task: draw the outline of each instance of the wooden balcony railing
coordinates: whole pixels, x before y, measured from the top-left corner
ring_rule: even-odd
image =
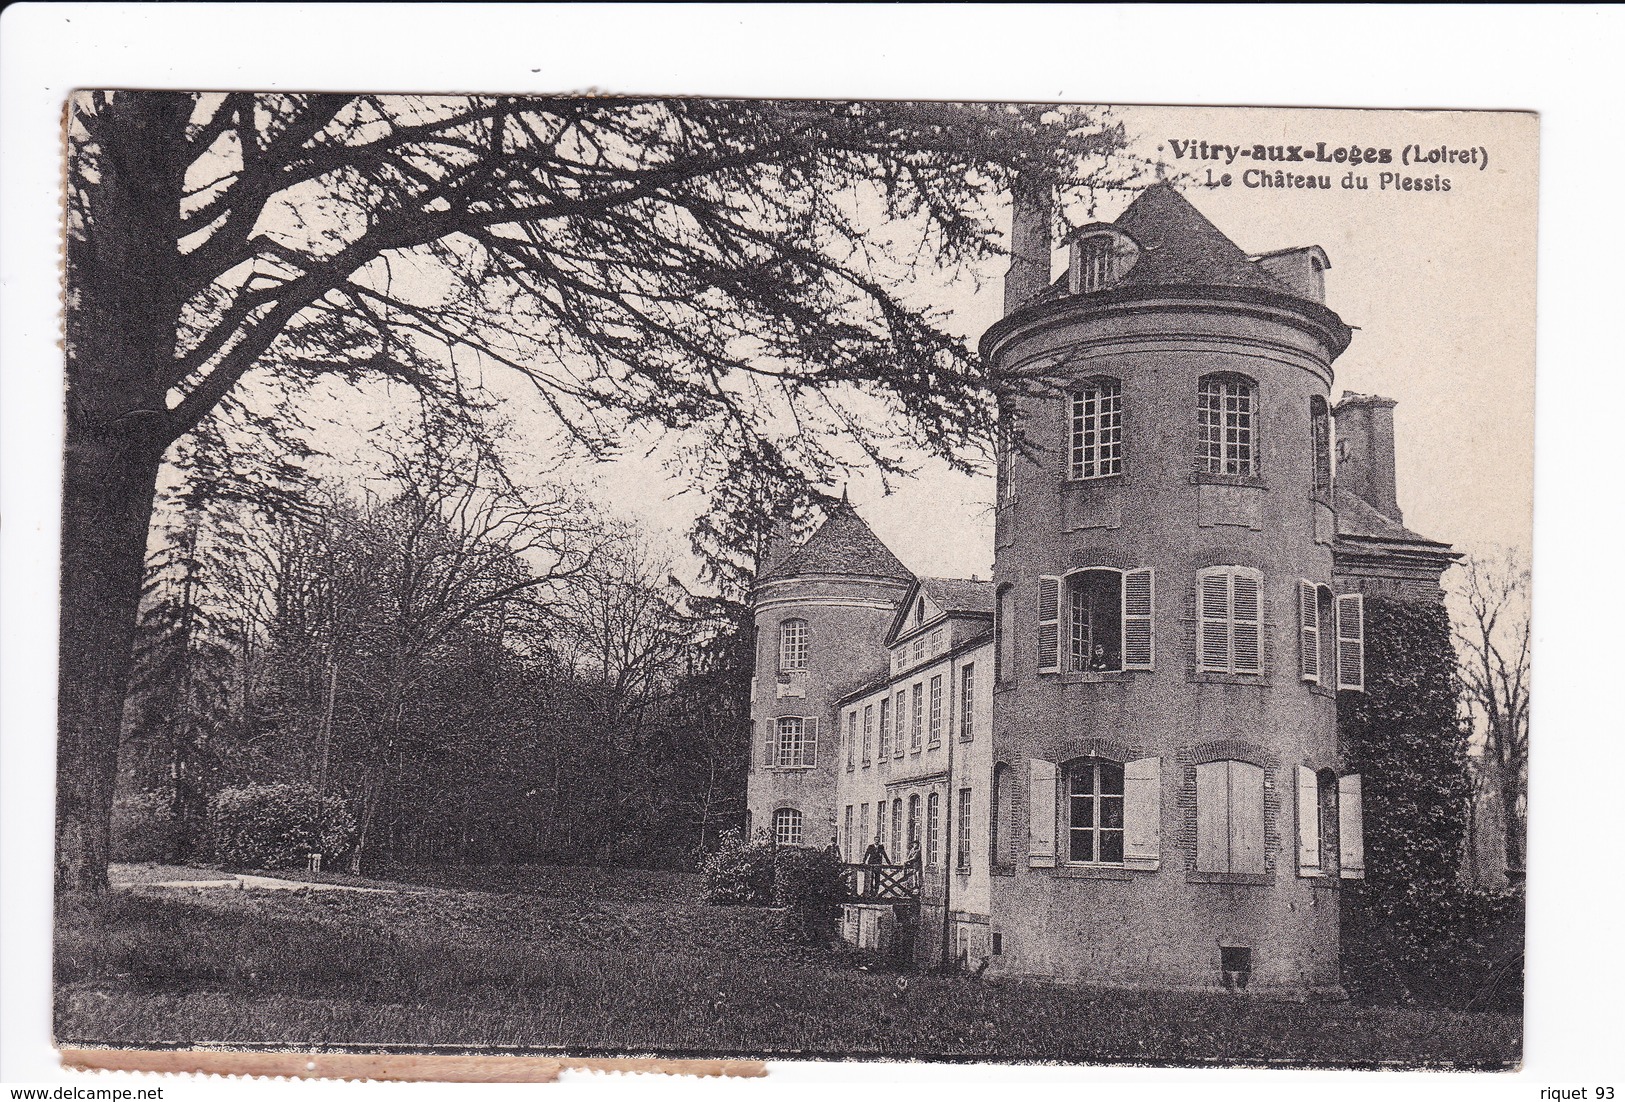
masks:
[[[842,871],[846,889],[845,902],[917,903],[920,895],[920,869],[911,865],[842,864]]]

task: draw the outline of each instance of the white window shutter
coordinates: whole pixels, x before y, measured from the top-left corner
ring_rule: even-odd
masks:
[[[1057,767],[1055,763],[1039,759],[1029,759],[1029,867],[1054,867],[1055,861]]]
[[[1199,630],[1197,665],[1198,671],[1228,672],[1230,648],[1229,633],[1230,601],[1228,574],[1220,571],[1200,574],[1199,579],[1198,608]]]
[[[804,744],[802,764],[808,767],[816,767],[817,761],[818,717],[807,717],[804,721]]]
[[[1298,587],[1299,623],[1300,674],[1302,680],[1319,684],[1320,680],[1320,648],[1318,608],[1318,587],[1312,582],[1301,579]]]
[[[1160,757],[1148,757],[1127,762],[1124,767],[1125,791],[1124,808],[1125,834],[1124,865],[1129,868],[1153,870],[1160,866],[1161,791]]]
[[[1232,761],[1228,763],[1230,784],[1229,801],[1230,818],[1229,829],[1230,871],[1236,873],[1260,873],[1265,872],[1263,786],[1264,774],[1261,767],[1246,762]]]
[[[1122,660],[1124,669],[1145,670],[1154,669],[1154,570],[1149,568],[1124,571],[1122,591]]]
[[[1240,674],[1261,672],[1260,628],[1261,613],[1259,582],[1256,574],[1239,572],[1232,575],[1232,626],[1233,672]]]
[[[1315,771],[1300,765],[1296,771],[1296,793],[1298,848],[1298,876],[1303,877],[1321,877],[1318,781]]]
[[[1195,766],[1197,815],[1196,870],[1203,872],[1229,872],[1229,790],[1228,763],[1223,761],[1201,763]]]
[[[1345,878],[1364,879],[1362,783],[1360,775],[1350,774],[1340,778],[1338,784],[1339,810],[1339,841],[1341,876]]]
[[[1364,691],[1364,634],[1363,595],[1357,594],[1339,595],[1335,600],[1337,647],[1337,688]]]
[[[1053,673],[1059,670],[1060,633],[1059,612],[1061,592],[1061,578],[1053,576],[1040,576],[1038,591],[1038,673]]]

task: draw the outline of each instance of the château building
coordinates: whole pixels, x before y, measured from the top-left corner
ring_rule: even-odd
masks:
[[[1047,205],[1018,205],[1004,317],[982,337],[981,353],[1001,373],[1026,375],[1037,383],[1003,409],[992,580],[915,577],[844,500],[805,544],[769,555],[757,580],[750,827],[784,844],[835,845],[854,863],[877,841],[896,864],[918,845],[917,899],[895,909],[922,958],[942,951],[988,973],[1095,984],[1171,988],[1235,987],[1295,996],[1338,995],[1340,886],[1364,875],[1362,785],[1338,736],[1338,695],[1366,690],[1364,596],[1435,602],[1454,552],[1405,528],[1395,489],[1393,400],[1349,393],[1332,404],[1333,368],[1352,331],[1323,301],[1327,253],[1313,245],[1249,257],[1167,183],[1144,191],[1116,221],[1077,228],[1066,238],[1067,271],[1051,282]]]

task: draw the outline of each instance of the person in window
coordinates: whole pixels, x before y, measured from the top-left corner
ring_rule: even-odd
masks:
[[[1108,656],[1105,645],[1101,643],[1096,643],[1091,653],[1088,666],[1088,670],[1092,672],[1102,672],[1115,669],[1115,665]]]

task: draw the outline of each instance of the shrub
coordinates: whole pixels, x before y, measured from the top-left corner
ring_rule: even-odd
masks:
[[[321,853],[326,863],[348,850],[356,829],[355,819],[343,798],[331,795],[319,798],[314,786],[303,783],[255,784],[221,790],[211,804],[211,827],[216,859],[230,867],[274,869],[301,867],[310,854]]]
[[[173,860],[175,856],[177,824],[174,813],[174,793],[168,789],[141,791],[117,798],[113,805],[111,851],[112,860],[121,862],[158,863]]]
[[[778,847],[774,861],[774,902],[784,908],[783,927],[792,940],[821,945],[834,937],[839,906],[843,891],[839,856],[827,850],[798,847]]]
[[[768,842],[745,842],[741,831],[736,829],[723,832],[719,839],[719,849],[702,859],[701,868],[705,883],[705,897],[708,902],[728,904],[765,905],[773,901],[775,886],[774,847]]]

